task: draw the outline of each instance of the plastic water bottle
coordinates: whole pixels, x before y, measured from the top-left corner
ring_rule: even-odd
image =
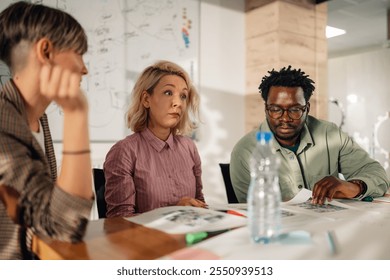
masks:
[[[256,135],[257,143],[250,160],[251,181],[249,187],[247,200],[248,206],[248,222],[251,238],[255,243],[261,243],[266,244],[277,240],[281,227],[281,194],[279,184],[278,173],[280,162],[272,147],[272,136],[271,132],[262,132],[258,131]]]

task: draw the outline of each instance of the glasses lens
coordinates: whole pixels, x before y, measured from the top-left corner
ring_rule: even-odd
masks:
[[[267,110],[268,114],[271,118],[276,119],[281,118],[285,111],[287,111],[289,118],[296,120],[300,119],[303,115],[304,111],[306,110],[306,106],[302,108],[303,107],[292,107],[288,109],[283,109],[279,107],[275,106],[273,107],[268,107]]]
[[[275,107],[272,107],[268,108],[268,113],[270,117],[275,119],[280,118],[283,114],[283,110],[281,108]]]
[[[291,119],[295,119],[296,120],[301,118],[303,114],[305,108],[293,107],[288,109],[288,114]]]

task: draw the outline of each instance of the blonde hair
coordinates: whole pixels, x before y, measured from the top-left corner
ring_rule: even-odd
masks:
[[[175,135],[185,135],[190,133],[196,126],[196,122],[199,118],[199,96],[188,75],[184,69],[173,62],[161,60],[146,68],[140,75],[134,86],[132,93],[130,105],[126,114],[127,122],[127,126],[134,132],[140,132],[147,128],[148,120],[148,109],[143,106],[143,92],[146,92],[151,95],[158,82],[165,76],[170,75],[175,75],[183,78],[186,83],[189,90],[189,93],[187,101],[187,108],[177,126],[172,129],[172,133]]]

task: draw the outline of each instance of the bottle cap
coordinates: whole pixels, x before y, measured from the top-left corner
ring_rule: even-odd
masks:
[[[258,142],[261,141],[265,141],[267,144],[272,138],[272,134],[271,132],[259,131],[256,134],[256,139]]]

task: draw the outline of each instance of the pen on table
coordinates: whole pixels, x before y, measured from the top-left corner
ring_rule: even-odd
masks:
[[[226,213],[229,214],[238,216],[247,217],[245,215],[237,211],[233,210],[227,210]]]
[[[212,231],[210,232],[204,231],[193,233],[187,233],[185,236],[186,244],[188,245],[192,245],[197,243],[207,238],[215,236],[228,231],[231,229],[224,229],[226,230]]]
[[[228,209],[230,210],[216,210],[218,211],[233,215],[238,216],[246,217],[245,215],[235,210]]]

